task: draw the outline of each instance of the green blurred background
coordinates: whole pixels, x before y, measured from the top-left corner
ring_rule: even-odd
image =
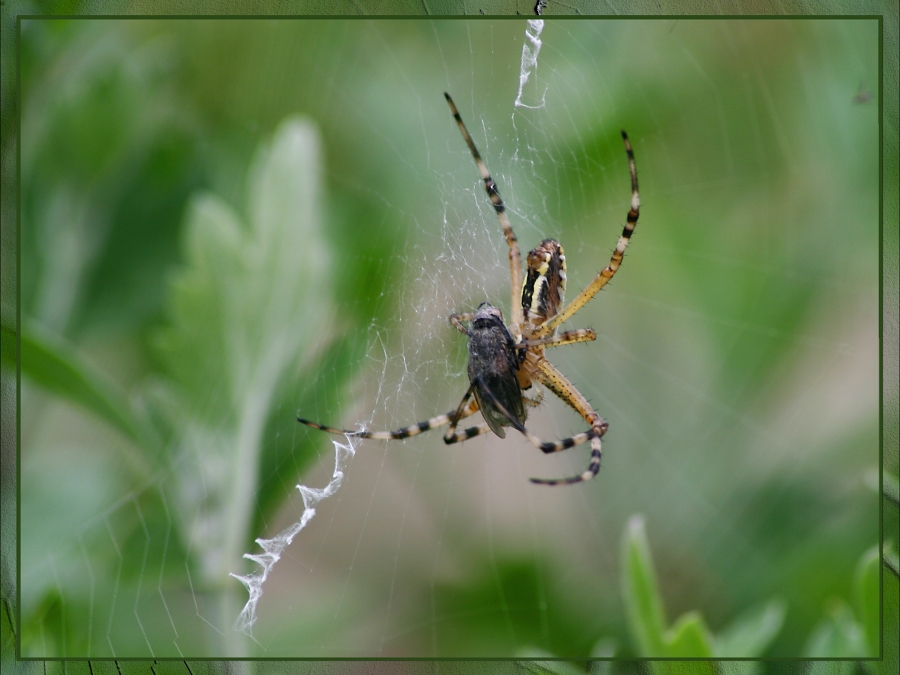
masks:
[[[861,643],[820,654],[814,636],[853,601],[856,563],[879,539],[879,354],[878,22],[874,21],[547,21],[536,67],[516,108],[526,24],[522,21],[24,20],[21,32],[21,305],[23,340],[41,357],[23,379],[21,406],[21,643],[23,656],[210,657],[591,656],[613,644],[616,656],[641,656],[622,591],[621,539],[635,513],[643,516],[668,620],[698,609],[714,633],[773,598],[787,610],[763,656],[867,656]],[[588,462],[584,448],[546,458],[521,438],[485,438],[447,448],[436,434],[398,443],[364,443],[345,469],[345,484],[286,551],[266,583],[252,642],[231,628],[247,594],[228,573],[252,570],[240,556],[299,518],[304,506],[293,485],[325,486],[335,462],[329,439],[294,422],[297,412],[329,424],[395,428],[453,408],[465,390],[465,343],[445,318],[488,299],[509,311],[506,247],[476,170],[442,98],[450,91],[497,181],[524,250],[550,235],[566,246],[571,298],[607,261],[628,211],[629,186],[620,128],[632,138],[641,186],[642,217],[617,279],[570,323],[598,330],[597,342],[553,351],[550,357],[610,422],[599,479],[570,489],[533,486],[526,478],[578,474]],[[528,424],[542,438],[560,438],[581,430],[579,418],[549,396]],[[268,204],[311,206],[284,246],[267,238]],[[285,141],[296,115],[316,125],[320,141]],[[104,399],[101,405],[73,395],[64,374]]]

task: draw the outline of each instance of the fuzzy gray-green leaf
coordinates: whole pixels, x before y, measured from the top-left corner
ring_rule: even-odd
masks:
[[[642,516],[633,516],[628,523],[622,545],[623,595],[628,614],[630,629],[639,655],[645,657],[666,656],[664,638],[665,623],[663,606],[658,587]]]
[[[702,617],[699,612],[689,612],[678,619],[666,633],[664,637],[665,643],[665,656],[677,658],[681,657],[690,658],[713,658],[712,636]]]
[[[264,427],[273,401],[284,386],[298,377],[301,364],[313,355],[308,346],[329,333],[331,310],[329,253],[320,210],[321,154],[318,131],[306,120],[289,119],[278,128],[272,141],[258,151],[247,179],[248,215],[242,218],[222,197],[206,194],[193,199],[186,221],[184,243],[185,264],[171,281],[169,326],[157,336],[156,349],[174,384],[165,395],[183,415],[176,423],[172,455],[189,458],[179,476],[179,510],[191,525],[193,546],[201,548],[202,567],[211,578],[223,579],[243,551],[252,517]]]
[[[720,632],[716,635],[715,646],[715,655],[720,658],[754,658],[762,656],[782,628],[788,605],[783,600],[774,599],[764,604],[751,608],[740,615]]]

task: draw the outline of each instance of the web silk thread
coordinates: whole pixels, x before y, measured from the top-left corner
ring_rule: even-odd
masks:
[[[532,73],[536,72],[538,55],[542,45],[540,37],[545,22],[541,19],[536,20],[528,20],[525,35],[526,39],[523,44],[519,80],[519,87],[514,106],[532,109],[544,107],[546,90],[542,96],[540,104],[535,106],[525,104],[522,100],[524,88]]]
[[[326,487],[321,489],[311,488],[301,484],[296,485],[302,496],[305,509],[299,520],[271,539],[257,538],[256,542],[264,551],[260,554],[245,553],[243,557],[258,564],[259,568],[256,572],[246,575],[229,574],[245,585],[250,597],[235,622],[235,629],[252,636],[252,628],[258,619],[257,608],[263,592],[263,585],[272,569],[284,550],[316,514],[315,508],[320,501],[335,494],[342,484],[346,463],[355,453],[358,440],[345,435],[347,445],[333,440],[335,451],[335,466],[332,478]]]

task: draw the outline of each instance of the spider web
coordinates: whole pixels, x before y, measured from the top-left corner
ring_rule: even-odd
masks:
[[[57,407],[52,424],[27,417],[40,394],[23,389],[23,610],[32,617],[27,656],[483,657],[540,654],[587,658],[600,644],[628,650],[629,636],[620,592],[619,541],[631,516],[644,514],[670,620],[698,608],[716,631],[745,609],[784,593],[825,555],[836,569],[809,598],[787,591],[792,614],[807,634],[861,551],[878,540],[877,501],[862,480],[878,463],[878,299],[877,120],[874,106],[852,103],[861,83],[874,88],[877,64],[873,27],[857,22],[544,22],[304,22],[291,43],[322,77],[303,80],[326,146],[341,127],[358,165],[389,166],[381,183],[377,170],[327,166],[327,189],[372,206],[372,229],[404,232],[381,268],[395,280],[392,290],[336,300],[335,317],[350,315],[358,302],[376,309],[368,326],[333,326],[323,342],[346,330],[361,354],[351,384],[335,398],[338,367],[312,381],[298,380],[274,412],[280,438],[301,453],[320,432],[296,426],[297,401],[312,401],[302,415],[337,427],[395,429],[454,409],[466,389],[465,340],[446,319],[488,300],[509,315],[507,248],[477,170],[440,94],[450,92],[507,205],[523,254],[544,238],[558,238],[566,250],[570,299],[606,264],[624,222],[630,199],[627,162],[618,130],[625,126],[636,152],[642,216],[617,278],[566,326],[596,328],[597,342],[552,350],[548,356],[610,423],[598,479],[572,488],[533,486],[527,478],[577,475],[588,465],[585,447],[547,458],[512,432],[503,441],[490,435],[446,448],[438,430],[403,442],[317,443],[318,460],[302,476],[302,487],[260,531],[254,566],[232,559],[227,568],[250,588],[250,603],[233,577],[212,588],[190,557],[207,541],[197,526],[183,545],[172,534],[182,516],[167,487],[174,477],[195,470],[199,489],[218,480],[214,464],[153,469],[143,484],[129,485],[105,462],[122,443]],[[548,393],[527,424],[542,439],[560,439],[584,429],[579,417]],[[87,520],[41,526],[33,504],[65,511],[69,492],[103,476]],[[113,450],[99,458],[73,443],[58,466],[80,470],[62,482],[54,458],[27,449],[59,444],[60,426]],[[296,80],[296,71],[281,63],[266,82]],[[88,625],[86,642],[67,643],[76,619]],[[798,656],[795,636],[774,648],[777,655]],[[342,47],[326,54],[317,29]],[[86,607],[86,614],[71,616],[58,607]],[[354,266],[335,249],[335,266]],[[188,584],[174,583],[176,565]]]

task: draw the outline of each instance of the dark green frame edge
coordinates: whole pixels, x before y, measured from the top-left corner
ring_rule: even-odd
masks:
[[[900,297],[897,285],[883,282],[900,277],[900,203],[898,185],[900,181],[900,113],[900,56],[900,6],[891,0],[874,0],[867,2],[812,0],[799,4],[766,0],[681,0],[666,7],[684,11],[683,18],[732,16],[786,18],[785,12],[797,12],[791,18],[806,16],[831,17],[881,17],[881,80],[879,87],[881,146],[881,332],[882,468],[887,460],[896,464],[900,438],[884,435],[884,419],[900,415],[900,329]],[[305,0],[289,3],[273,0],[233,0],[227,4],[194,0],[189,7],[177,0],[161,0],[153,4],[153,16],[188,17],[242,16],[427,17],[534,16],[534,0]],[[14,223],[7,208],[2,211],[0,227],[18,229],[19,106],[18,53],[19,17],[24,16],[142,16],[126,3],[113,0],[63,0],[37,4],[22,0],[1,0],[0,5],[0,55],[5,65],[0,72],[0,91],[4,92],[0,113],[0,149],[5,157],[15,152],[14,170],[4,161],[0,178],[0,202],[16,205]],[[257,671],[256,662],[123,660],[113,661],[19,661],[18,636],[18,491],[14,513],[10,513],[5,499],[0,538],[2,613],[0,620],[0,659],[4,671],[13,666],[17,672],[47,672],[48,665],[56,671],[86,673],[183,673],[197,675],[230,671],[233,667]],[[278,671],[413,673],[436,672],[429,660],[385,661],[342,661],[280,662]],[[18,488],[18,447],[19,391],[17,375],[14,399],[9,388],[3,388],[0,406],[15,407],[16,427],[0,429],[1,450],[0,485],[6,494]],[[523,672],[523,664],[515,661],[482,661],[442,660],[441,673]],[[558,13],[551,0],[545,5],[544,16],[612,16],[608,5],[594,0],[567,0],[567,14]],[[18,269],[4,272],[0,280],[0,304],[4,313],[15,308],[18,327]],[[657,2],[633,0],[617,8],[616,17],[664,17]],[[781,661],[780,673],[804,673],[807,661]],[[649,672],[649,663],[634,661],[634,672]],[[882,635],[882,653],[897,647]],[[693,671],[691,661],[677,662],[686,674]]]

